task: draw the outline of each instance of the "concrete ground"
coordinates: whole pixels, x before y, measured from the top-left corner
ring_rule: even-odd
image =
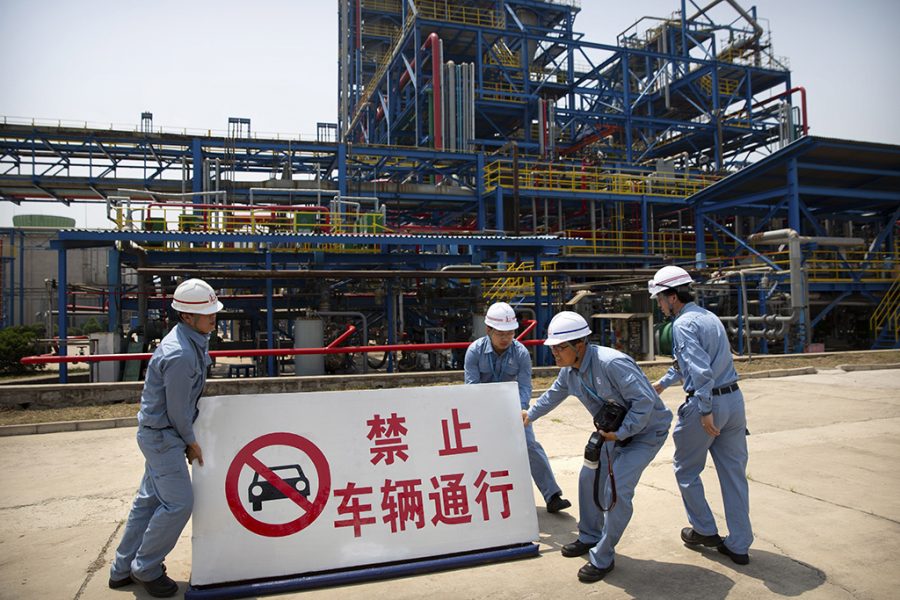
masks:
[[[584,559],[562,557],[558,550],[577,536],[577,510],[549,516],[539,501],[540,557],[523,560],[271,597],[284,598],[570,598],[574,597],[692,599],[783,597],[876,599],[897,597],[900,581],[900,406],[900,369],[869,371],[828,370],[812,375],[743,381],[749,422],[751,515],[756,535],[749,566],[737,566],[714,550],[694,551],[681,544],[678,531],[687,524],[672,472],[672,437],[643,475],[635,500],[635,515],[619,546],[615,570],[601,583],[581,584],[575,576]],[[0,599],[109,599],[150,598],[134,585],[118,591],[107,589],[108,568],[142,470],[142,460],[134,441],[133,427],[0,438]],[[590,417],[573,397],[534,425],[567,497],[574,501],[582,450],[590,431]],[[185,588],[190,575],[190,524],[167,561],[169,574]],[[711,460],[705,475],[707,494],[722,531],[726,526]],[[662,397],[674,411],[683,398],[678,389],[668,389]]]

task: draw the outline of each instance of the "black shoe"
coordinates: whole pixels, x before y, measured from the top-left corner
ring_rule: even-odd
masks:
[[[118,589],[134,583],[133,578],[129,575],[121,579],[114,579],[110,576],[108,583],[108,587],[112,589]]]
[[[749,564],[749,554],[739,554],[732,551],[722,542],[717,545],[717,550],[721,553],[731,558],[733,562],[739,565],[745,565]]]
[[[713,547],[722,543],[722,539],[718,534],[708,535],[702,535],[689,527],[681,529],[681,538],[685,544],[692,545],[701,545],[709,547]]]
[[[109,579],[108,586],[112,589],[118,589],[129,585],[135,582],[135,581],[130,574],[124,578],[118,579],[113,579],[111,576]],[[163,562],[161,565],[162,573],[165,575],[167,571],[166,566]]]
[[[151,596],[155,597],[164,598],[174,596],[178,591],[178,584],[164,573],[160,577],[149,582],[136,579],[135,580],[140,583]]]
[[[561,550],[561,554],[565,557],[574,557],[581,556],[589,552],[596,544],[587,543],[577,540],[569,544],[564,545]]]
[[[594,566],[592,563],[588,562],[579,570],[577,576],[580,581],[590,583],[596,582],[601,580],[610,572],[614,569],[614,562],[607,567],[602,569]]]
[[[556,493],[558,494],[553,495],[547,504],[547,512],[552,514],[567,509],[571,507],[571,502],[561,497],[561,493]]]

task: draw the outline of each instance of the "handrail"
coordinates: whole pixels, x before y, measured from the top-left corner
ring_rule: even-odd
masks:
[[[690,175],[683,173],[665,173],[644,170],[619,168],[611,170],[600,166],[587,166],[575,161],[542,162],[525,160],[516,168],[511,159],[504,158],[493,161],[484,167],[486,193],[499,187],[512,188],[515,182],[520,190],[535,190],[540,191],[555,190],[588,193],[592,192],[625,195],[651,195],[682,198],[687,197],[715,183],[720,177],[708,175]]]
[[[900,334],[897,327],[898,320],[897,315],[900,304],[900,277],[896,277],[891,286],[885,294],[870,318],[870,330],[877,334],[887,320],[890,320],[893,324],[895,339],[897,339]]]

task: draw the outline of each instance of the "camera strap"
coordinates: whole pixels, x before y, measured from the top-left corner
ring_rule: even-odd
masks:
[[[612,465],[613,459],[608,448],[610,444],[614,446],[614,442],[610,443],[605,440],[601,447],[601,453],[604,446],[606,449],[608,476],[610,480],[611,488],[611,502],[608,508],[604,508],[599,498],[599,472],[601,467],[599,465],[595,471],[593,490],[593,499],[598,508],[602,511],[606,512],[611,510],[616,505],[617,499],[617,494],[614,474]]]
[[[592,399],[601,404],[602,404],[606,401],[598,395],[595,390],[587,383],[585,381],[583,377],[579,376],[579,381],[583,389]]]
[[[601,467],[599,465],[595,471],[593,490],[593,500],[600,510],[606,512],[610,510],[615,506],[617,499],[616,485],[612,465],[612,457],[609,450],[610,445],[616,446],[614,442],[610,443],[604,439],[600,451],[606,447],[608,476],[610,480],[611,488],[611,502],[609,508],[604,508],[599,498],[599,472]],[[583,377],[578,377],[584,391],[594,400],[602,404],[606,402],[588,383],[586,383]]]

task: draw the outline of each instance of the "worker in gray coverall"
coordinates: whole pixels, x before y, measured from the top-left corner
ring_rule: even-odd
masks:
[[[193,494],[187,462],[203,465],[203,453],[194,436],[193,423],[198,413],[197,404],[205,384],[207,369],[211,361],[208,351],[209,335],[216,327],[216,313],[223,308],[212,288],[201,279],[190,279],[177,286],[171,306],[179,315],[179,322],[163,339],[149,360],[138,416],[137,443],[145,458],[145,470],[110,571],[109,587],[115,589],[139,582],[153,597],[170,597],[178,592],[178,585],[166,575],[164,559],[174,547],[190,517],[193,504]]]
[[[753,540],[749,511],[749,488],[746,476],[748,456],[745,408],[725,329],[716,315],[694,303],[690,287],[694,280],[682,267],[666,266],[658,271],[648,285],[651,296],[656,299],[664,315],[675,317],[672,329],[673,352],[677,363],[653,386],[658,393],[673,383],[682,381],[687,398],[678,411],[678,420],[673,433],[675,445],[674,464],[676,478],[691,527],[682,529],[681,538],[687,545],[715,547],[738,565],[749,564],[748,550]],[[719,536],[714,516],[706,500],[700,476],[705,466],[708,451],[712,457],[721,487],[728,533],[724,539]]]
[[[578,572],[578,579],[583,582],[597,582],[614,569],[615,548],[633,514],[633,499],[640,476],[659,451],[667,437],[673,414],[664,405],[643,373],[631,357],[611,348],[589,344],[588,340],[591,330],[583,317],[575,312],[563,311],[554,316],[549,325],[545,345],[550,346],[557,365],[562,367],[555,382],[522,417],[526,425],[551,411],[570,395],[575,395],[593,416],[597,415],[607,402],[627,411],[617,431],[600,431],[598,465],[582,467],[579,478],[579,538],[562,548],[562,556],[573,557],[589,554],[589,560]],[[609,478],[610,464],[613,477]]]
[[[471,343],[466,352],[464,378],[466,384],[517,381],[521,408],[527,410],[531,402],[532,384],[532,366],[530,353],[514,336],[519,324],[514,309],[506,302],[496,302],[489,307],[484,320],[488,334]],[[530,425],[524,428],[531,475],[545,502],[548,513],[555,513],[571,507],[571,502],[563,497],[555,478],[545,451],[535,436],[533,429]]]

